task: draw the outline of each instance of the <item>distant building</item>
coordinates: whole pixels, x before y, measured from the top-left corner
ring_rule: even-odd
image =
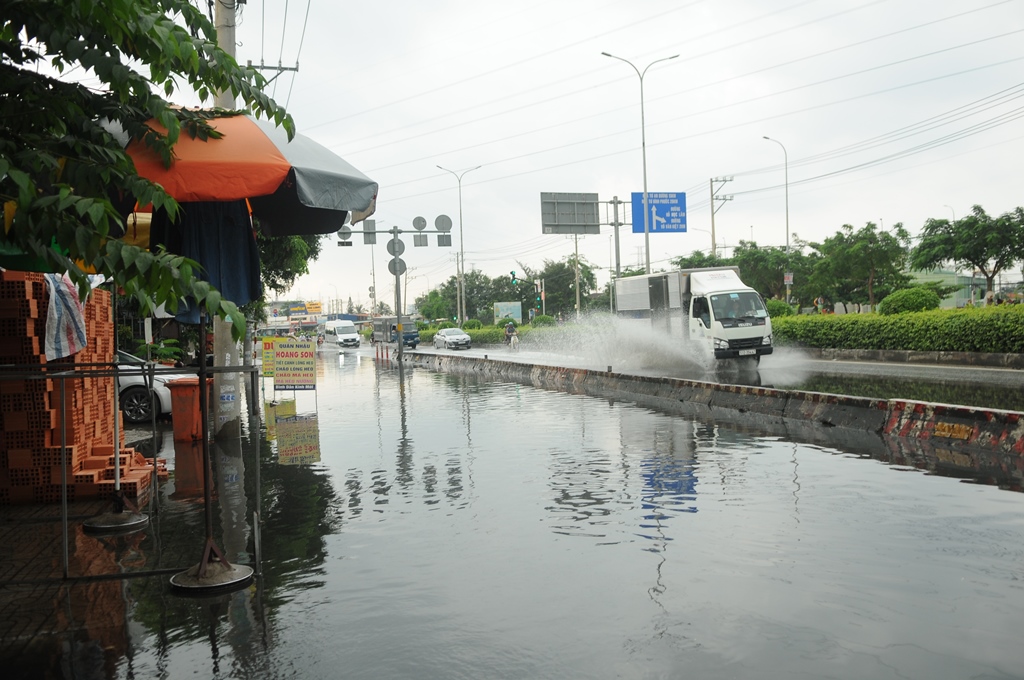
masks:
[[[914,281],[923,283],[928,282],[937,282],[943,286],[958,286],[958,290],[952,295],[940,301],[940,308],[960,308],[965,306],[970,302],[976,305],[984,304],[987,282],[984,276],[975,275],[970,272],[957,272],[950,270],[935,270],[920,272],[911,272]]]

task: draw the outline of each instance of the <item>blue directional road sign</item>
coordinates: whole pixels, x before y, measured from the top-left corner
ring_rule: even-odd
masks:
[[[648,220],[649,233],[668,232],[686,232],[686,192],[673,193],[659,192],[648,192],[647,199],[649,213]],[[631,196],[632,210],[632,233],[644,233],[644,217],[643,213],[644,201],[642,192],[633,192]]]

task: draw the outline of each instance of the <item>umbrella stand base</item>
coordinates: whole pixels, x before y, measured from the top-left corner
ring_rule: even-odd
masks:
[[[83,528],[86,533],[97,535],[106,535],[135,532],[144,529],[149,523],[149,517],[135,512],[109,512],[91,518],[83,522]]]
[[[253,569],[243,565],[232,565],[225,557],[212,538],[208,536],[200,563],[171,577],[170,582],[172,586],[179,594],[206,595],[233,591],[247,586],[253,579]]]
[[[171,577],[170,582],[176,594],[185,595],[204,596],[230,592],[246,587],[253,581],[253,569],[244,565],[226,565],[221,562],[214,562],[206,565],[205,576],[199,576],[203,564],[198,564]]]
[[[111,511],[86,520],[82,525],[86,533],[97,534],[108,534],[126,533],[141,530],[149,524],[149,517],[140,513],[139,508],[130,499],[126,497],[121,489],[116,489],[111,496],[113,507]]]

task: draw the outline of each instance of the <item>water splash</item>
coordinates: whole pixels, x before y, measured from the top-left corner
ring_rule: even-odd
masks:
[[[710,351],[698,344],[688,342],[681,334],[669,335],[652,329],[649,320],[623,319],[604,313],[589,313],[576,323],[566,324],[549,331],[529,336],[529,342],[524,343],[524,349],[547,353],[562,358],[570,357],[584,366],[603,370],[610,366],[616,371],[655,371],[662,375],[672,375],[682,372],[689,374],[703,374],[714,369],[715,361]]]

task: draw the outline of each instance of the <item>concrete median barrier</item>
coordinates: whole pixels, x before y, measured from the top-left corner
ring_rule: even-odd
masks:
[[[1019,460],[1024,456],[1024,413],[902,400],[885,400],[832,394],[724,384],[495,360],[478,357],[409,353],[404,354],[406,362],[439,371],[480,376],[484,379],[513,382],[553,390],[632,402],[670,413],[716,418],[768,427],[794,428],[814,437],[814,431],[829,432],[831,437],[846,432],[861,435],[928,441],[944,450],[972,449],[1007,454]]]

